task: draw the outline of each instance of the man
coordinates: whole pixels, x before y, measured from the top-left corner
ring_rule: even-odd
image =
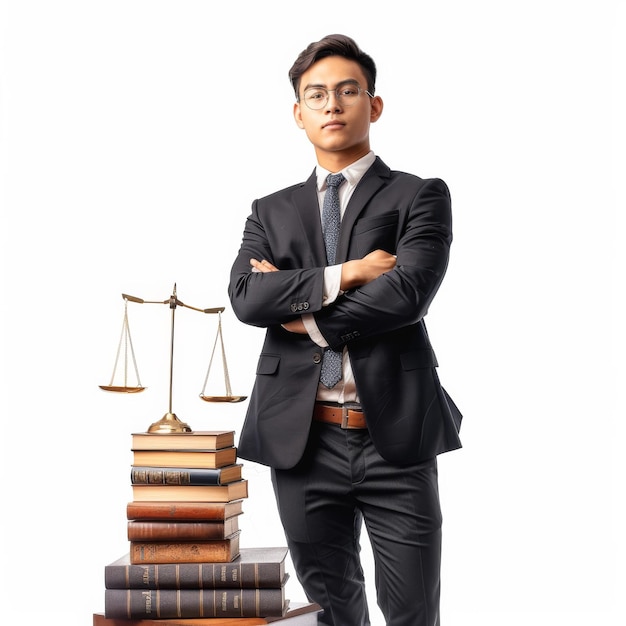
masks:
[[[242,322],[267,329],[238,449],[239,457],[270,466],[279,511],[297,576],[309,598],[322,606],[321,625],[360,626],[370,624],[359,553],[359,534],[364,520],[375,559],[377,600],[388,626],[439,624],[441,526],[436,455],[461,446],[458,434],[462,415],[439,383],[435,360],[423,319],[446,271],[452,235],[449,191],[443,181],[390,170],[370,149],[369,127],[381,117],[384,102],[375,93],[376,65],[349,36],[331,35],[309,45],[297,58],[289,73],[296,96],[293,112],[296,124],[305,131],[316,152],[317,167],[308,180],[255,201],[246,222],[242,244],[231,271],[229,295],[235,314]],[[332,215],[337,209],[342,224],[334,236]]]

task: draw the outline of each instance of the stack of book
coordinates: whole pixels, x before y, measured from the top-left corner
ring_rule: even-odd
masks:
[[[130,563],[130,556],[126,555],[105,567],[105,612],[103,617],[110,620],[121,619],[234,618],[281,617],[287,614],[288,602],[285,597],[285,585],[288,575],[285,571],[287,548],[277,547],[273,548],[242,548],[239,557],[231,562],[216,562],[137,565]],[[99,618],[99,623],[106,626],[107,622]]]
[[[131,563],[228,562],[239,556],[240,536],[238,517],[242,512],[242,499],[248,497],[248,482],[242,477],[242,464],[237,463],[237,452],[234,442],[234,431],[196,431],[187,433],[136,433],[132,435],[132,452],[131,483],[133,499],[127,506],[128,532]]]
[[[243,511],[242,500],[248,497],[248,483],[242,474],[242,464],[238,463],[233,431],[196,431],[187,433],[132,433],[131,501],[127,503],[126,512],[130,552],[105,567],[105,613],[98,616],[99,623],[105,626],[109,620],[285,617],[287,613],[285,560],[287,548],[245,548],[240,545],[239,517]]]

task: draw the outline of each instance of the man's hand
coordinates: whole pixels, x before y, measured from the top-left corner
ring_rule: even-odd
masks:
[[[260,272],[264,273],[276,271],[280,271],[273,264],[266,260],[258,261],[257,259],[251,258],[250,263],[253,272]]]
[[[281,325],[284,329],[290,332],[298,334],[309,334],[305,327],[303,323],[301,318],[297,318],[287,323]]]
[[[345,291],[360,286],[367,284],[377,278],[384,273],[393,269],[396,265],[397,257],[382,250],[375,250],[361,259],[349,261],[342,264],[341,283],[341,289]]]

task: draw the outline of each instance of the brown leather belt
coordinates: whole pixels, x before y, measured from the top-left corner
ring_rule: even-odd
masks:
[[[343,406],[334,406],[316,402],[313,415],[314,420],[320,422],[339,425],[342,429],[363,429],[367,428],[365,416],[362,410],[358,409],[350,408]]]

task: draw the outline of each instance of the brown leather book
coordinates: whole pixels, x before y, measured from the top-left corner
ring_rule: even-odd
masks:
[[[130,559],[132,564],[196,563],[205,562],[230,562],[240,554],[240,530],[224,539],[216,540],[180,542],[130,541]]]
[[[183,521],[141,520],[131,520],[127,522],[127,536],[129,541],[202,541],[226,538],[239,530],[238,516],[233,516],[224,520],[208,521]]]
[[[284,584],[286,573],[285,561],[287,554],[287,547],[259,547],[240,549],[240,555],[230,563],[217,563],[205,562],[201,563],[131,564],[129,553],[104,567],[105,588],[167,589],[202,588],[206,589],[217,588],[258,588],[279,587]]]
[[[127,519],[132,520],[222,520],[243,513],[243,499],[226,502],[207,502],[147,501],[133,501],[128,503],[126,509]]]

